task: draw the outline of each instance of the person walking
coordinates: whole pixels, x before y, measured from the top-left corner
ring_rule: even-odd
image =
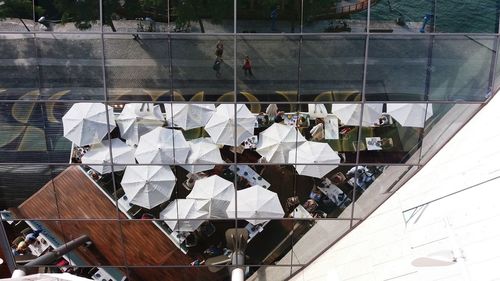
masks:
[[[215,50],[216,57],[220,58],[221,61],[222,59],[223,51],[224,47],[222,42],[220,39],[217,43],[216,48],[216,52]]]
[[[213,68],[216,73],[216,77],[219,78],[221,77],[221,67],[222,59],[220,57],[216,57],[213,67]]]
[[[252,66],[249,56],[246,56],[243,63],[243,67],[242,67],[244,71],[246,77],[247,76],[253,77]]]

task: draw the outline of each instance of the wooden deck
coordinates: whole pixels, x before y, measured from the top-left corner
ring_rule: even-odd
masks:
[[[83,234],[87,234],[95,245],[87,249],[79,249],[78,253],[89,263],[93,265],[105,265],[158,266],[188,265],[194,258],[184,254],[150,221],[128,220],[116,207],[77,166],[71,166],[45,185],[35,194],[20,205],[15,212],[22,219],[90,219],[83,221],[44,221],[45,225],[56,235],[65,241],[75,238]],[[179,280],[179,270],[184,280],[222,280],[221,274],[215,275],[202,267],[192,270],[153,268],[129,267],[128,271],[130,280]],[[93,220],[91,219],[112,219],[113,220]]]

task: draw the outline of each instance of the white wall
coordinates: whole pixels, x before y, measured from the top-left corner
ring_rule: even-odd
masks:
[[[437,280],[471,280],[475,281],[490,280],[500,280],[500,97],[498,93],[424,168],[400,189],[365,221],[304,270],[294,277],[293,281],[320,280],[342,281],[389,280],[416,280],[420,281]],[[422,208],[404,211],[476,184],[478,185],[467,190],[431,203]],[[445,266],[413,266],[412,261],[430,265],[437,264],[437,260],[450,261],[454,255],[457,261]]]

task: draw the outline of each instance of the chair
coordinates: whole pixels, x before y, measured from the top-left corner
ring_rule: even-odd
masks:
[[[34,231],[29,227],[26,228],[21,231],[21,234],[25,237],[30,233]]]
[[[202,234],[204,237],[208,237],[207,238],[211,236],[216,232],[216,228],[215,225],[209,222],[205,222],[200,226],[199,230],[200,234]]]
[[[295,196],[287,198],[286,205],[286,207],[289,213],[293,211],[300,203],[299,197],[298,196]]]
[[[24,241],[24,237],[20,236],[16,237],[12,242],[12,246],[14,247],[18,247],[17,246],[20,242]]]
[[[185,241],[185,245],[187,248],[191,248],[197,246],[198,244],[198,238],[196,234],[194,233],[192,233],[187,236]]]

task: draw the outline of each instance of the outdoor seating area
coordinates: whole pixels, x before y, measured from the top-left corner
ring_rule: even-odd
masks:
[[[354,165],[356,154],[367,163],[380,156],[393,162],[395,157],[408,153],[402,142],[401,133],[418,137],[424,124],[411,123],[404,126],[404,118],[395,113],[388,113],[389,105],[374,105],[360,118],[361,105],[353,104],[337,104],[328,109],[324,104],[310,104],[305,112],[284,112],[275,104],[270,104],[264,112],[252,113],[246,105],[176,104],[130,103],[117,107],[105,106],[99,103],[77,103],[63,116],[64,136],[73,142],[70,164],[79,164],[68,169],[81,180],[88,181],[93,191],[119,211],[123,219],[148,223],[191,263],[201,264],[214,253],[230,255],[225,243],[224,234],[227,229],[237,226],[248,230],[248,264],[271,264],[294,246],[282,247],[277,246],[289,238],[293,230],[295,242],[314,225],[316,219],[337,217],[364,193],[385,168],[379,165]],[[414,109],[407,114],[416,114]]]

